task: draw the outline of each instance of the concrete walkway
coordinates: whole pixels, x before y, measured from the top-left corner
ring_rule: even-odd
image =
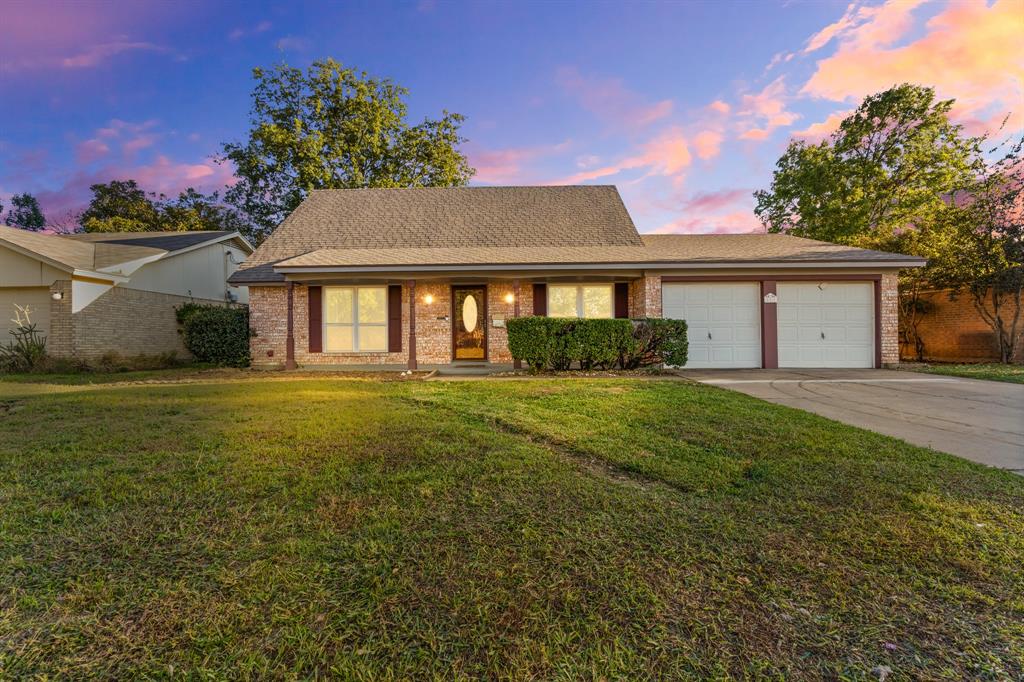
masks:
[[[679,374],[693,380],[734,390],[772,402],[813,412],[832,419],[993,466],[1024,474],[1024,385],[887,370],[686,370]]]

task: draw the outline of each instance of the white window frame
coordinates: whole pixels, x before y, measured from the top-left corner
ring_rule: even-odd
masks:
[[[609,319],[615,317],[615,298],[614,283],[593,282],[589,283],[573,284],[549,283],[546,288],[547,308],[549,312],[547,316],[552,317],[550,313],[551,307],[551,293],[552,287],[575,287],[576,291],[576,319]],[[586,287],[607,287],[609,290],[609,313],[607,318],[584,318],[584,304],[583,289]]]
[[[371,285],[369,286],[324,286],[321,298],[321,315],[322,325],[321,336],[324,353],[345,354],[375,354],[388,352],[389,342],[389,309],[388,286]],[[360,323],[358,315],[359,311],[359,291],[363,289],[374,289],[383,290],[385,303],[385,315],[383,323]],[[352,323],[327,322],[327,290],[352,290]],[[328,336],[327,331],[328,327],[352,327],[352,350],[346,351],[327,349]],[[359,339],[359,330],[361,326],[370,327],[383,327],[385,331],[384,336],[384,347],[378,350],[360,350]]]

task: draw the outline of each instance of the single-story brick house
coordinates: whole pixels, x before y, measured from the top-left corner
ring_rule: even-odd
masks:
[[[248,302],[247,288],[227,284],[227,279],[254,249],[235,231],[45,234],[0,226],[0,318],[1,344],[10,341],[9,331],[15,327],[15,305],[28,307],[38,330],[47,337],[47,352],[54,357],[92,359],[113,353],[124,357],[172,352],[187,356],[178,327],[174,308],[189,300],[204,303]]]
[[[249,287],[254,366],[374,365],[408,368],[466,362],[510,363],[504,321],[522,315],[605,317],[673,317],[689,321],[690,367],[875,367],[898,362],[897,270],[924,264],[921,259],[774,234],[720,235],[640,235],[614,186],[551,186],[332,190],[313,191],[229,280]]]

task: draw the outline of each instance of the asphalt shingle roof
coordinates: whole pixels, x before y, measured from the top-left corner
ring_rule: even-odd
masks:
[[[920,259],[777,234],[718,235],[639,235],[614,186],[557,186],[549,187],[500,187],[330,190],[313,191],[231,278],[232,284],[283,282],[285,277],[274,266],[306,268],[433,265],[658,263],[791,262],[906,262]]]
[[[75,241],[96,242],[133,246],[142,246],[160,249],[170,252],[176,251],[230,235],[235,233],[231,231],[191,231],[185,232],[177,231],[171,232],[114,233],[78,233],[64,236]]]
[[[67,238],[63,236],[43,234],[15,228],[0,227],[0,244],[6,243],[37,255],[59,266],[70,269],[114,271],[117,265],[142,258],[164,254],[167,250],[146,246],[111,244],[102,242],[96,243]]]

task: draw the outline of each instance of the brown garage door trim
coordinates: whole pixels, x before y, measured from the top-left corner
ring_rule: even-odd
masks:
[[[780,281],[862,282],[872,282],[874,291],[874,368],[882,368],[881,351],[881,275],[866,274],[833,275],[779,274],[777,275],[708,275],[662,276],[661,283],[712,282],[756,282],[760,284],[761,292],[761,323],[762,367],[768,369],[778,369],[777,310],[775,303],[765,303],[765,296],[770,293],[776,294],[776,284]]]

